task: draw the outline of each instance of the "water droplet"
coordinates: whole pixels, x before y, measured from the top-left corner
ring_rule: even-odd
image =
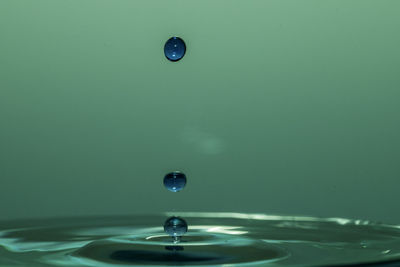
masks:
[[[186,176],[184,173],[177,171],[176,171],[166,174],[163,182],[165,187],[169,190],[173,192],[177,192],[181,190],[185,187],[186,183]]]
[[[164,49],[164,53],[168,60],[175,62],[180,60],[185,55],[186,47],[185,43],[184,42],[181,38],[177,37],[171,37],[165,44]]]
[[[174,243],[178,243],[180,240],[181,236],[182,236],[187,232],[188,228],[186,221],[181,218],[173,216],[167,219],[164,225],[164,231],[174,239]]]

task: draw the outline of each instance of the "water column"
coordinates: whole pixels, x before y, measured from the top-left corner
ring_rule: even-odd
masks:
[[[184,247],[176,246],[181,240],[182,236],[187,232],[188,228],[186,221],[182,218],[176,216],[172,216],[165,221],[164,225],[164,229],[165,233],[172,237],[174,246],[167,246],[166,249],[175,251],[179,250],[183,250]],[[163,182],[165,188],[174,193],[181,191],[185,187],[187,180],[185,174],[179,171],[175,171],[165,175]]]

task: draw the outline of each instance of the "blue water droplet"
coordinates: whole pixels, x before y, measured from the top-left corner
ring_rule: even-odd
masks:
[[[187,232],[188,228],[186,221],[181,218],[173,216],[167,219],[164,225],[164,229],[165,233],[169,235],[174,238],[174,240],[179,242],[181,236],[182,236]]]
[[[176,62],[174,61],[179,61],[185,54],[186,50],[186,46],[184,42],[181,38],[177,37],[172,37],[165,43],[164,50],[165,56],[171,61]]]
[[[186,183],[186,175],[181,172],[177,171],[169,173],[166,175],[165,176],[163,182],[165,187],[169,190],[173,192],[177,192],[181,190],[185,187]]]

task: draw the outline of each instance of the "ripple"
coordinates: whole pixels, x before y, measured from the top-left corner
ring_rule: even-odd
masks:
[[[259,266],[332,266],[396,261],[400,259],[400,226],[379,224],[366,221],[337,218],[321,218],[294,216],[283,216],[259,214],[225,213],[199,213],[187,212],[175,214],[163,214],[151,216],[134,216],[69,218],[48,220],[4,222],[0,224],[0,266],[111,266],[134,266],[205,265],[209,266],[218,265],[240,266],[249,264]],[[171,237],[164,233],[162,223],[171,215],[183,216],[189,225],[187,233],[177,245],[173,243]]]

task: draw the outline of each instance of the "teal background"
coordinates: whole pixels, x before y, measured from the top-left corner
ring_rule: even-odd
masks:
[[[400,132],[400,1],[380,0],[293,0],[231,1],[217,0],[188,1],[172,0],[91,0],[73,1],[41,0],[30,1],[0,0],[0,219],[108,214],[150,213],[164,211],[223,211],[359,218],[399,224]],[[163,55],[163,45],[168,38],[177,35],[187,43],[187,55],[177,63],[168,62]],[[187,188],[175,194],[164,189],[161,182],[164,174],[173,170],[183,170],[188,176]]]

